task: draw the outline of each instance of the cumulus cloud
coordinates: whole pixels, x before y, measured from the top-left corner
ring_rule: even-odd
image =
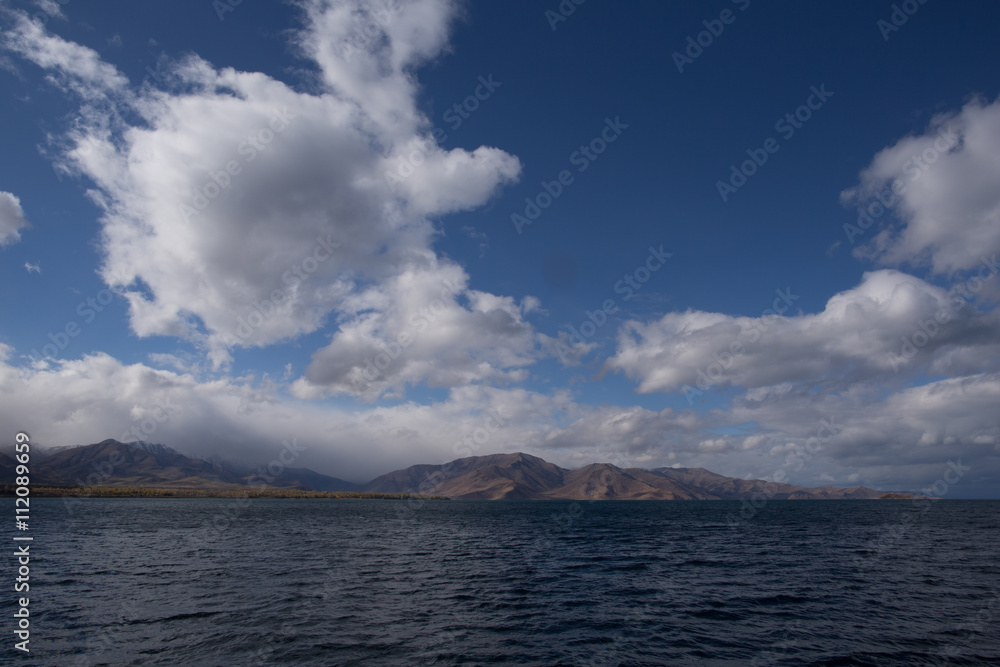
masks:
[[[304,2],[305,25],[293,41],[319,70],[312,90],[299,90],[263,74],[216,67],[193,54],[164,67],[163,88],[145,86],[131,92],[125,78],[93,51],[47,33],[41,25],[22,16],[6,47],[49,71],[55,83],[82,96],[84,110],[61,158],[65,167],[93,181],[92,199],[102,208],[103,279],[128,300],[131,327],[138,336],[174,335],[201,344],[217,369],[230,362],[233,348],[268,345],[333,326],[332,346],[319,356],[300,385],[316,392],[369,391],[349,382],[351,370],[331,357],[346,349],[362,353],[354,362],[363,369],[366,355],[395,340],[423,286],[455,280],[462,284],[442,321],[450,327],[471,327],[464,335],[427,336],[386,381],[387,388],[429,380],[436,383],[505,377],[528,359],[526,325],[508,299],[468,291],[462,269],[436,255],[434,217],[479,206],[519,175],[520,161],[495,147],[444,150],[433,140],[430,121],[417,109],[414,67],[445,49],[454,5],[444,0],[422,0],[384,7],[374,2]],[[125,104],[130,114],[111,112]],[[447,356],[440,353],[445,342],[452,347]]]
[[[392,469],[486,453],[524,451],[571,469],[600,460],[622,467],[701,466],[726,475],[761,478],[783,469],[791,482],[804,485],[861,483],[880,488],[917,489],[939,479],[949,458],[972,468],[955,495],[987,495],[996,491],[988,486],[1000,471],[1000,418],[994,409],[1000,396],[1000,373],[986,373],[938,381],[882,396],[867,390],[824,395],[792,387],[762,389],[736,401],[731,409],[699,414],[691,410],[653,410],[632,406],[590,406],[577,403],[566,391],[544,394],[523,389],[470,385],[452,388],[444,400],[422,405],[410,402],[361,410],[300,402],[283,396],[278,383],[265,376],[200,379],[192,373],[121,362],[103,353],[72,360],[39,361],[27,368],[14,366],[11,347],[0,344],[0,422],[30,431],[33,441],[46,445],[84,444],[110,437],[162,442],[190,455],[223,458],[257,466],[275,457],[286,439],[305,449],[296,464],[353,481],[365,481]],[[789,462],[788,456],[806,451],[810,456]],[[807,446],[816,436],[824,437],[819,448]],[[824,435],[824,422],[833,428]]]
[[[670,313],[651,323],[628,321],[620,329],[615,355],[604,364],[607,371],[620,371],[638,383],[639,393],[682,391],[691,397],[714,387],[739,386],[749,389],[791,382],[834,390],[877,378],[888,382],[927,371],[939,374],[966,374],[996,367],[1000,354],[1000,314],[978,310],[969,289],[949,291],[895,270],[887,269],[866,273],[858,286],[833,296],[819,314],[779,315],[791,307],[797,296],[788,290],[778,290],[774,308],[758,317],[740,317],[697,311]]]
[[[622,467],[657,467],[673,461],[678,453],[696,451],[706,421],[691,411],[679,411],[669,408],[656,411],[638,407],[602,406],[583,409],[570,407],[575,419],[564,425],[554,425],[545,432],[538,445],[544,459],[554,454],[569,467],[577,467],[596,462],[607,462]]]
[[[857,208],[860,217],[868,211],[869,218],[859,217],[859,224],[851,237],[864,232],[860,226],[870,226],[871,240],[857,249],[855,253],[886,265],[907,263],[929,265],[935,273],[947,274],[976,267],[984,257],[1000,251],[1000,129],[1000,100],[990,103],[975,99],[957,112],[936,116],[924,134],[906,137],[879,152],[860,175],[859,184],[843,193],[842,202]],[[885,205],[893,210],[899,224],[881,225]]]
[[[293,385],[294,394],[302,398],[313,398],[329,394],[347,393],[374,398],[385,392],[401,394],[406,385],[424,381],[431,386],[454,386],[479,381],[509,382],[525,379],[525,370],[536,358],[536,336],[523,318],[528,307],[515,303],[513,299],[467,289],[468,276],[457,266],[443,266],[405,272],[346,299],[341,309],[346,319],[327,346],[315,354],[304,376]]]
[[[268,461],[290,437],[307,447],[300,464],[359,482],[392,468],[498,451],[527,451],[569,468],[600,460],[624,466],[699,465],[730,475],[766,476],[813,437],[825,418],[842,426],[792,482],[804,484],[831,480],[906,488],[934,479],[944,457],[961,455],[983,480],[997,477],[998,314],[980,310],[975,283],[950,291],[889,268],[865,274],[859,286],[832,297],[820,314],[796,314],[795,295],[779,289],[772,312],[751,318],[692,311],[624,325],[605,371],[621,371],[645,393],[715,386],[742,387],[729,410],[702,411],[578,404],[567,391],[542,394],[514,386],[541,355],[555,355],[561,341],[536,332],[526,318],[540,303],[471,289],[465,269],[435,251],[436,217],[482,205],[521,174],[519,160],[496,147],[443,149],[417,105],[416,67],[446,52],[457,5],[447,0],[394,3],[305,0],[293,46],[316,70],[307,84],[292,85],[264,74],[221,67],[193,55],[163,63],[156,85],[135,85],[92,49],[64,40],[21,12],[1,38],[3,47],[44,70],[52,84],[80,99],[77,121],[53,144],[60,167],[89,181],[89,195],[101,211],[102,278],[128,301],[131,327],[140,336],[169,335],[195,342],[209,358],[154,353],[149,364],[124,364],[105,354],[16,366],[11,348],[0,343],[0,423],[30,426],[34,440],[55,445],[134,437],[163,442],[193,455]],[[978,268],[981,283],[996,285],[997,219],[997,106],[974,102],[880,153],[844,200],[861,204],[920,169],[893,205],[900,224],[869,234],[865,253],[886,264],[928,262],[938,274]],[[329,335],[300,378],[230,377],[227,364],[237,348],[266,346],[321,330]],[[400,397],[415,384],[448,388],[445,400],[361,408],[306,401],[329,396]],[[0,244],[16,241],[26,224],[16,197],[0,192]],[[495,413],[503,427],[478,437]],[[942,376],[953,378],[908,388],[904,385]],[[573,348],[583,356],[595,343]]]
[[[342,478],[364,481],[397,467],[502,451],[527,451],[569,466],[586,452],[611,460],[616,457],[617,437],[627,435],[626,456],[645,455],[647,461],[671,447],[663,433],[690,430],[698,423],[693,416],[666,410],[659,413],[635,408],[606,407],[595,412],[574,402],[564,391],[546,395],[521,389],[469,385],[450,389],[447,399],[426,405],[410,403],[359,410],[298,402],[283,396],[277,383],[266,377],[225,377],[201,380],[191,372],[155,368],[142,364],[125,364],[103,353],[72,360],[38,361],[27,369],[12,364],[13,349],[0,343],[0,421],[29,431],[34,442],[51,445],[94,443],[108,437],[162,442],[190,455],[217,456],[248,463],[270,460],[280,448],[283,440],[294,438],[306,450],[299,463]]]
[[[1000,398],[1000,373],[990,372],[938,380],[886,394],[883,388],[862,385],[841,393],[820,393],[788,384],[754,390],[736,400],[731,408],[714,416],[728,423],[753,423],[766,435],[770,464],[776,469],[794,470],[798,478],[822,483],[822,474],[841,483],[854,481],[873,487],[918,490],[942,477],[949,460],[970,468],[953,496],[995,496],[994,480],[1000,471],[1000,415],[995,408]],[[785,463],[790,452],[801,451],[808,438],[818,435],[823,422],[831,425],[835,436],[823,442],[814,441],[814,453],[790,466]]]
[[[15,243],[20,240],[20,230],[30,226],[24,215],[19,198],[9,192],[0,191],[0,247]]]

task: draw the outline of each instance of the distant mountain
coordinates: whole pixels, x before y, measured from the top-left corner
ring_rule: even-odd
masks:
[[[561,482],[565,470],[539,458],[520,453],[472,457],[456,460],[447,466],[435,465],[419,465],[384,475],[362,486],[363,491],[399,493],[398,489],[405,488],[414,490],[409,492],[430,493],[426,489],[430,486],[438,490],[433,494],[466,499],[536,499],[545,497],[545,493]]]
[[[96,444],[61,449],[32,466],[32,481],[37,484],[68,486],[118,486],[160,488],[203,488],[213,486],[239,485],[244,482],[239,476],[219,466],[200,459],[192,459],[167,446],[141,442],[125,443],[110,439]]]
[[[139,442],[125,443],[110,439],[91,445],[51,448],[41,461],[32,457],[30,478],[33,484],[55,486],[98,486],[161,489],[233,489],[265,481],[269,486],[334,492],[417,493],[471,500],[648,500],[752,499],[757,493],[772,499],[877,499],[888,494],[865,487],[838,488],[829,486],[811,488],[726,477],[701,468],[623,469],[607,463],[596,463],[571,471],[525,453],[499,454],[462,458],[443,465],[417,465],[383,475],[361,486],[304,468],[284,468],[277,477],[268,477],[266,471],[215,460],[192,459],[163,444]],[[13,483],[16,460],[0,452],[0,483]],[[893,495],[909,498],[917,496],[905,493]]]
[[[713,499],[714,496],[697,487],[659,475],[655,472],[642,469],[622,469],[610,464],[603,463],[589,465],[577,470],[567,472],[564,476],[565,484],[551,493],[555,497],[578,499],[647,499],[670,500],[692,500]]]
[[[299,488],[327,492],[358,491],[358,485],[304,468],[294,468],[284,467],[278,476],[272,478],[265,466],[252,466],[223,459],[216,455],[205,460],[240,476],[245,484],[258,483],[262,480],[273,486]]]
[[[361,490],[391,493],[426,493],[460,499],[491,500],[540,499],[607,500],[678,500],[751,499],[757,493],[773,499],[877,499],[886,494],[869,488],[858,486],[845,489],[833,487],[808,488],[785,484],[774,484],[761,480],[747,480],[725,477],[701,468],[659,468],[652,470],[633,468],[623,469],[607,463],[595,463],[576,470],[567,470],[530,455],[517,453],[463,458],[441,465],[417,465],[381,476],[362,486]],[[910,498],[914,494],[899,494]]]
[[[279,476],[260,478],[257,473],[218,462],[188,457],[165,445],[142,442],[123,443],[110,439],[96,444],[48,449],[50,455],[39,461],[33,460],[31,466],[31,480],[33,484],[56,486],[97,486],[172,489],[198,489],[239,487],[265,480],[269,486],[301,488],[320,491],[344,491],[355,490],[355,485],[305,468],[285,468]],[[4,482],[12,483],[14,461],[5,455],[0,455],[0,471]]]
[[[274,486],[289,487],[297,487],[317,491],[329,492],[358,491],[358,485],[330,476],[322,474],[306,468],[285,468],[281,475],[277,476],[274,480],[268,483]]]
[[[0,480],[7,483],[13,483],[15,478],[17,461],[12,456],[0,451]]]

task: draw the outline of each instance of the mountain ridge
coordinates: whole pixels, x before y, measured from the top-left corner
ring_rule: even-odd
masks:
[[[913,499],[919,495],[906,492],[885,492],[858,486],[843,489],[829,486],[813,488],[773,482],[726,477],[702,468],[623,469],[608,463],[593,463],[575,470],[565,469],[531,455],[517,452],[459,459],[441,465],[419,464],[385,474],[361,486],[360,490],[394,493],[421,493],[447,496],[453,499],[468,500],[746,500],[764,497],[771,499],[877,499],[889,493]]]
[[[424,494],[466,500],[746,500],[764,497],[770,499],[878,499],[891,493],[908,498],[920,497],[913,493],[885,492],[860,486],[844,488],[828,486],[811,488],[782,483],[726,477],[703,468],[623,468],[599,461],[571,471],[524,452],[505,453],[461,458],[442,464],[419,464],[396,470],[359,485],[303,468],[285,468],[268,474],[221,461],[188,457],[166,445],[142,442],[123,443],[110,439],[95,444],[55,448],[31,465],[32,484],[67,487],[94,486],[163,489],[233,489],[262,484],[274,487],[328,492],[351,491],[397,494]],[[0,475],[13,481],[14,458],[0,454]]]
[[[166,445],[139,441],[123,443],[113,439],[107,439],[98,443],[48,449],[39,460],[33,452],[30,477],[32,484],[62,487],[128,487],[158,489],[228,489],[264,484],[275,487],[298,488],[319,491],[351,491],[356,489],[354,484],[304,468],[283,468],[272,475],[262,468],[262,472],[254,472],[241,466],[189,457]],[[12,473],[15,462],[7,453],[0,456],[0,472],[5,480],[13,480]]]

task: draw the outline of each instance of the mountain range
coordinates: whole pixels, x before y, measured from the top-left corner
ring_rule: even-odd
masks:
[[[877,499],[887,494],[862,486],[843,488],[828,486],[812,488],[727,477],[701,468],[677,468],[665,467],[649,470],[637,468],[622,468],[606,463],[594,463],[575,470],[565,469],[523,452],[463,458],[443,465],[417,465],[381,476],[363,486],[363,490],[394,493],[408,491],[447,496],[456,499],[479,500],[545,500],[563,499],[586,500],[694,500],[749,499],[760,493],[772,499]],[[914,494],[893,494],[910,497]]]
[[[35,447],[31,450],[30,480],[32,484],[48,486],[97,486],[166,489],[229,489],[264,482],[271,486],[300,488],[321,491],[352,491],[357,485],[303,468],[284,468],[272,478],[265,469],[257,471],[235,465],[188,457],[165,445],[141,442],[125,443],[110,439],[96,444],[53,448],[46,450]],[[0,474],[5,482],[13,483],[15,461],[9,454],[0,453]]]
[[[748,499],[762,496],[773,499],[876,499],[884,497],[917,497],[909,493],[887,493],[861,486],[846,488],[827,486],[815,488],[727,477],[701,468],[622,468],[606,463],[594,463],[575,470],[566,469],[525,453],[499,454],[463,458],[441,465],[416,465],[380,476],[367,483],[358,485],[304,468],[284,468],[278,471],[255,470],[223,462],[188,457],[165,445],[140,442],[124,443],[109,439],[96,444],[32,451],[31,484],[50,486],[97,486],[160,489],[232,489],[265,482],[270,486],[325,491],[353,491],[387,493],[421,493],[468,500],[711,500]],[[0,452],[0,479],[12,484],[16,462],[8,455]]]

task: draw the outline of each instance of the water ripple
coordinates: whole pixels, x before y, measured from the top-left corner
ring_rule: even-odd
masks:
[[[253,500],[220,532],[211,526],[230,501],[206,499],[88,499],[68,515],[59,500],[38,499],[32,566],[32,654],[21,665],[149,664],[154,665],[662,665],[843,665],[1000,664],[1000,502],[944,501],[907,524],[902,536],[880,541],[906,514],[907,501],[772,501],[750,520],[731,528],[725,520],[739,505],[725,502],[429,502],[416,507],[397,501]]]

